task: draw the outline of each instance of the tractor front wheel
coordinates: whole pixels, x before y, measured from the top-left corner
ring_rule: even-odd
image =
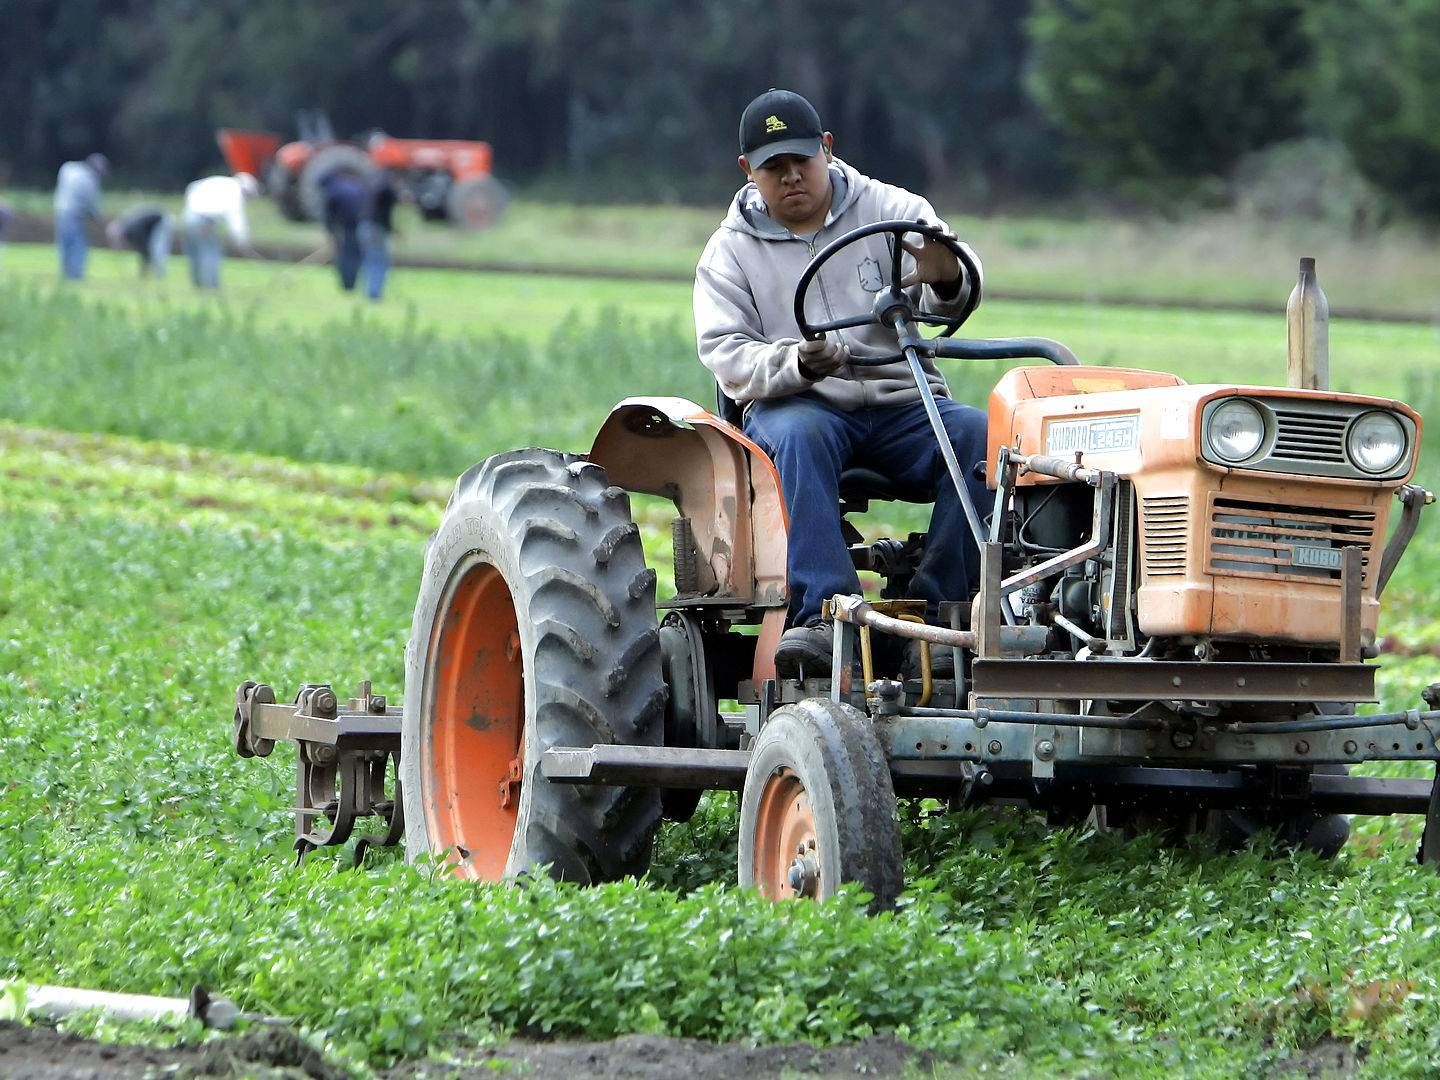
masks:
[[[580,458],[547,450],[521,450],[493,456],[462,475],[429,546],[407,652],[401,766],[408,856],[443,855],[460,877],[494,881],[545,865],[557,877],[589,884],[645,872],[661,814],[655,789],[553,784],[540,771],[541,754],[551,746],[611,743],[654,745],[662,739],[665,696],[654,604],[655,574],[647,568],[625,491],[610,485],[603,469]]]
[[[753,886],[769,899],[827,899],[844,883],[854,882],[872,896],[871,911],[890,908],[902,889],[903,877],[895,798],[887,759],[870,722],[855,709],[820,698],[778,708],[762,727],[752,749],[740,806],[738,877],[740,886]]]

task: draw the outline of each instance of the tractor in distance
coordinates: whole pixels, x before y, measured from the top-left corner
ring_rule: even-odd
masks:
[[[298,745],[297,851],[346,842],[364,816],[382,825],[355,846],[404,841],[410,857],[440,856],[458,877],[494,881],[543,866],[560,877],[591,883],[645,871],[658,824],[691,816],[703,789],[740,790],[738,880],[772,898],[825,897],[855,881],[883,908],[903,889],[896,797],[932,797],[951,807],[1018,799],[1057,821],[1236,842],[1264,827],[1285,843],[1331,854],[1345,839],[1348,813],[1423,813],[1422,862],[1440,859],[1440,787],[1429,781],[1349,776],[1349,764],[1440,759],[1440,683],[1424,692],[1424,708],[1357,716],[1355,705],[1375,701],[1375,634],[1382,593],[1433,495],[1412,483],[1423,419],[1400,401],[1326,390],[1325,303],[1305,263],[1291,303],[1292,385],[1188,384],[1166,372],[1080,365],[1067,347],[1042,338],[956,339],[972,306],[949,319],[924,311],[901,285],[906,233],[929,235],[968,255],[934,226],[898,220],[857,228],[819,250],[798,283],[794,311],[807,338],[872,322],[893,327],[944,450],[949,449],[919,357],[1040,360],[1005,372],[990,395],[987,478],[994,504],[965,508],[982,557],[979,591],[942,606],[937,620],[903,597],[924,537],[852,540],[855,565],[880,576],[880,597],[833,596],[834,654],[830,669],[777,679],[772,653],[786,622],[786,516],[774,466],[734,423],[686,399],[635,397],[617,404],[584,454],[525,448],[493,455],[461,475],[428,547],[406,655],[403,708],[390,705],[366,684],[346,703],[327,684],[307,684],[285,705],[267,684],[246,680],[235,697],[234,749],[248,757],[289,739]],[[630,491],[673,500],[674,595],[659,599],[630,510]],[[866,257],[889,269],[870,310],[820,320],[819,282]],[[880,475],[845,475],[842,513],[894,495]],[[919,674],[902,675],[894,640],[922,641]],[[945,462],[963,501],[967,489],[952,451]]]
[[[505,188],[491,173],[493,153],[489,144],[483,141],[441,140],[396,138],[377,131],[353,141],[338,140],[323,112],[300,113],[300,138],[286,143],[274,132],[220,129],[215,136],[230,169],[259,177],[284,216],[295,221],[320,221],[324,215],[323,179],[335,172],[349,172],[373,187],[381,171],[387,171],[400,192],[418,208],[425,220],[448,221],[467,229],[482,229],[497,223],[509,202]]]

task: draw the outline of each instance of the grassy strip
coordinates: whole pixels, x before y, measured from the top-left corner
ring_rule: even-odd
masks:
[[[508,313],[527,310],[529,291],[551,289],[553,281],[426,272],[442,288],[438,305],[365,312],[336,295],[311,267],[275,296],[275,310],[156,291],[116,280],[75,291],[39,284],[0,292],[0,415],[20,422],[141,437],[438,476],[455,475],[488,452],[523,444],[585,449],[612,402],[636,394],[676,394],[709,403],[714,386],[695,358],[683,321],[684,290],[672,290],[659,306],[606,307],[611,291],[605,283],[567,282],[565,293],[544,300],[553,319],[535,340],[516,336],[527,327]],[[996,304],[975,319],[975,335],[1034,333],[1069,341],[1089,362],[1161,367],[1197,380],[1276,381],[1283,371],[1283,322],[1252,316],[1009,305]],[[1333,345],[1337,387],[1404,396],[1425,411],[1440,401],[1440,343],[1423,327],[1354,323],[1337,328]],[[956,398],[983,402],[999,369],[994,363],[951,363],[948,369]],[[446,296],[475,301],[489,313],[470,319],[443,306]],[[668,309],[675,318],[657,323],[646,312]],[[303,330],[283,329],[292,316]],[[246,272],[285,273],[252,266]]]
[[[1314,255],[1332,304],[1341,308],[1436,315],[1433,241],[1418,229],[1402,223],[1372,236],[1357,237],[1337,226],[1305,222],[1266,222],[1231,213],[1207,214],[1176,222],[1157,218],[1069,217],[1014,214],[985,217],[963,214],[943,205],[936,207],[985,260],[987,279],[996,287],[1018,294],[1061,295],[1114,302],[1145,300],[1283,304],[1295,277],[1298,256]],[[688,276],[726,207],[642,206],[582,206],[516,199],[498,227],[477,234],[422,221],[406,207],[400,213],[396,253],[417,258]],[[326,241],[319,226],[286,222],[267,200],[250,204],[254,235],[263,242],[313,249]],[[179,208],[179,195],[124,192],[106,196],[112,213],[143,200]],[[16,192],[5,197],[27,213],[49,214],[49,193]]]
[[[244,763],[230,755],[225,701],[241,676],[263,677],[282,690],[316,676],[398,690],[420,550],[412,523],[385,520],[391,500],[368,497],[362,471],[289,468],[288,480],[313,493],[333,474],[349,483],[318,516],[295,514],[286,482],[235,482],[266,462],[206,456],[217,474],[188,467],[180,449],[8,430],[0,444],[1,607],[7,629],[0,647],[0,835],[25,858],[0,861],[0,975],[174,995],[198,980],[254,1009],[292,1017],[339,1053],[369,1061],[461,1047],[501,1031],[601,1037],[638,1030],[717,1038],[838,1040],[886,1029],[1007,1074],[1256,1075],[1324,1037],[1359,1040],[1371,1076],[1420,1075],[1440,1048],[1432,921],[1440,880],[1413,865],[1414,825],[1376,821],[1337,863],[1178,851],[1076,831],[1049,833],[1031,815],[972,813],[935,818],[908,806],[904,831],[911,894],[898,914],[866,920],[852,902],[775,910],[733,890],[733,800],[714,797],[692,825],[665,830],[650,883],[596,889],[467,887],[380,856],[368,874],[337,874],[324,856],[295,871],[288,859],[290,753]],[[1406,590],[1436,610],[1418,578],[1399,579]],[[221,489],[231,494],[222,506],[193,506]],[[101,483],[76,486],[94,468]]]

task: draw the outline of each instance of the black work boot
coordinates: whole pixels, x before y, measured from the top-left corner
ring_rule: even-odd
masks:
[[[832,664],[834,633],[833,624],[827,620],[806,626],[794,627],[784,632],[775,653],[776,674],[783,678],[824,678],[829,676]]]

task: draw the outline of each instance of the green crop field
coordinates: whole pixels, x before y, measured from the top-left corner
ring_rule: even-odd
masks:
[[[512,1033],[600,1037],[647,1031],[712,1039],[841,1041],[884,1030],[942,1053],[957,1075],[1304,1075],[1327,1052],[1368,1076],[1427,1075],[1440,1055],[1440,878],[1414,865],[1417,821],[1367,818],[1334,863],[1257,848],[1234,856],[1076,830],[1049,831],[1027,812],[934,814],[924,805],[903,807],[908,893],[896,913],[868,919],[855,899],[775,908],[735,889],[733,799],[710,797],[693,824],[665,828],[649,879],[586,890],[535,881],[525,888],[465,885],[381,851],[358,873],[325,852],[291,865],[292,754],[241,762],[228,748],[234,684],[261,677],[283,694],[310,678],[347,686],[365,677],[396,698],[423,548],[456,473],[484,453],[523,443],[584,449],[610,402],[629,393],[710,394],[691,349],[684,287],[401,271],[394,299],[372,311],[336,295],[323,269],[228,264],[226,296],[195,298],[179,275],[160,290],[140,286],[118,255],[97,259],[95,280],[66,291],[52,285],[49,250],[7,247],[0,259],[0,712],[0,978],[182,996],[197,981],[255,1011],[290,1018],[334,1056],[364,1068],[430,1053],[454,1055]],[[973,333],[1046,332],[1105,362],[1172,366],[1200,378],[1281,378],[1284,323],[1253,316],[994,303]],[[1420,687],[1440,676],[1439,528],[1429,522],[1389,588],[1384,633],[1404,649],[1381,657],[1383,708],[1412,708]],[[1407,396],[1428,415],[1440,414],[1435,331],[1424,327],[1337,323],[1331,350],[1339,384]],[[648,552],[665,575],[664,516],[642,505]],[[77,1029],[117,1038],[156,1038],[151,1032],[82,1021]],[[958,372],[957,395],[978,399],[991,372]]]

